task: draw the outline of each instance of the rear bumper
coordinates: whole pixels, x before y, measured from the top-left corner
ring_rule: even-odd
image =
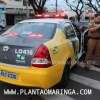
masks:
[[[57,66],[52,66],[48,68],[37,68],[33,67],[25,68],[21,68],[19,65],[19,68],[18,68],[14,66],[13,67],[9,65],[4,64],[0,64],[0,70],[3,70],[8,72],[12,72],[16,74],[17,75],[17,79],[12,79],[5,77],[0,76],[0,81],[8,83],[15,85],[21,86],[34,87],[45,88],[49,88],[53,86],[59,82],[61,78],[61,76],[62,75],[58,74],[58,70],[59,71]]]

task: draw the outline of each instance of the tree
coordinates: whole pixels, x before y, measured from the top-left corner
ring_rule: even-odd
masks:
[[[83,0],[74,0],[72,4],[70,1],[71,0],[65,0],[68,7],[69,5],[70,9],[76,13],[78,21],[80,21],[81,17],[83,13],[84,4]],[[74,4],[73,5],[73,3],[74,3]]]
[[[100,0],[86,0],[86,5],[87,5],[95,11],[97,12],[100,11]]]
[[[33,9],[35,13],[36,14],[40,14],[44,12],[44,6],[46,2],[46,0],[29,0],[29,2]]]

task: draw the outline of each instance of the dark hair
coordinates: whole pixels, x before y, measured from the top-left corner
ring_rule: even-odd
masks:
[[[100,16],[100,11],[96,13],[95,16],[96,17]]]

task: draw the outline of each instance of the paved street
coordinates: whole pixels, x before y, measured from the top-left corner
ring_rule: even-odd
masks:
[[[100,69],[95,67],[90,70],[85,70],[79,67],[77,67],[73,69],[71,74],[71,78],[70,76],[71,80],[70,79],[69,83],[67,87],[69,89],[74,89],[78,91],[78,90],[83,89],[90,89],[92,90],[92,94],[90,95],[80,95],[64,96],[58,96],[60,95],[56,96],[34,96],[33,97],[27,96],[2,96],[4,95],[0,96],[0,100],[14,100],[12,99],[17,100],[19,99],[24,100],[62,100],[60,99],[65,100],[100,100],[100,76],[99,78],[100,74]],[[8,84],[0,83],[0,90],[2,91],[4,89],[10,88],[14,88],[14,89],[17,87],[9,85]],[[18,90],[18,87],[17,88]]]

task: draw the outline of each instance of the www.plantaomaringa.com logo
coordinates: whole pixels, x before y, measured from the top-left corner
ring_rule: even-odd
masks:
[[[82,89],[78,90],[74,89],[4,89],[3,92],[4,95],[26,95],[24,96],[33,95],[92,95],[93,93],[92,89]]]

